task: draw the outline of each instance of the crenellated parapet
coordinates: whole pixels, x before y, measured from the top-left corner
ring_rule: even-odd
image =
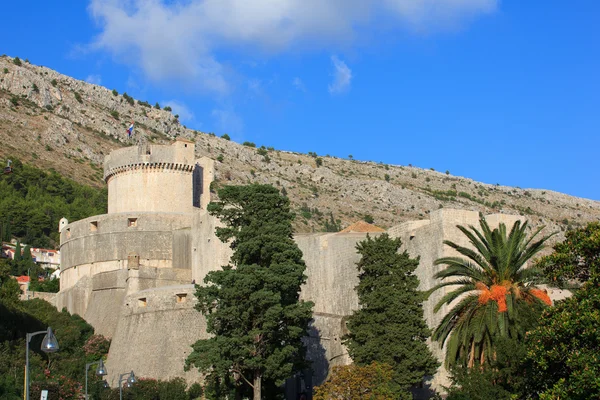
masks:
[[[104,173],[104,180],[107,182],[115,175],[128,172],[132,172],[138,170],[141,172],[164,172],[169,170],[176,172],[192,173],[195,165],[163,162],[143,162],[145,163],[140,163],[124,165],[112,168]]]
[[[195,163],[194,143],[185,139],[179,139],[169,146],[142,143],[137,146],[127,147],[113,151],[105,157],[104,164],[104,178],[106,182],[117,173],[147,168],[154,169],[162,169],[181,170],[188,169],[190,172]]]
[[[195,159],[194,143],[185,139],[179,139],[170,145],[157,145],[141,143],[137,146],[120,149],[112,152],[104,160],[104,178],[108,186],[108,213],[137,212],[167,212],[192,213],[195,207],[200,208],[203,203],[202,196],[208,196],[206,188],[207,178],[210,174],[201,161]]]

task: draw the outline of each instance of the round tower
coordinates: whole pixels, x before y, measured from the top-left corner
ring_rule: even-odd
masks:
[[[193,177],[195,164],[194,142],[184,139],[178,139],[172,146],[142,144],[135,147],[129,147],[117,150],[105,157],[104,166],[104,178],[108,187],[108,213],[143,212],[191,213],[194,205],[194,181]]]

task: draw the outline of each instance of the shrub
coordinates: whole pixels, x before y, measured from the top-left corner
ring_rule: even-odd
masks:
[[[123,97],[132,107],[135,103],[135,100],[125,92],[123,93]]]
[[[445,174],[448,175],[450,174],[449,170],[446,170]]]
[[[22,63],[19,57],[15,57],[13,60],[13,64],[19,66],[23,65],[22,64]]]
[[[161,107],[160,104],[157,102],[156,102],[154,107],[155,109],[159,109],[160,111]]]
[[[10,101],[12,105],[16,107],[17,106],[19,105],[18,100],[19,99],[15,96],[12,96]]]
[[[219,154],[219,156],[217,156],[216,160],[222,163],[224,159],[224,158],[223,154]]]
[[[262,147],[257,150],[257,154],[261,155],[262,156],[267,156],[268,152],[266,148],[264,146],[260,146]]]
[[[57,86],[57,82],[56,79],[52,79],[51,82],[52,86],[56,87]]]
[[[162,109],[169,112],[173,111],[172,110],[172,108],[170,106],[166,106]]]
[[[8,74],[9,72],[8,68],[4,68],[3,72],[5,73],[3,74]]]
[[[321,167],[323,165],[323,161],[321,157],[317,157],[315,160],[317,167]]]
[[[116,110],[112,110],[110,113],[110,114],[114,119],[119,120],[119,114]]]
[[[113,96],[118,96],[119,93],[118,92],[116,89],[113,89],[112,92]]]
[[[226,133],[222,135],[221,138],[225,139],[226,140],[231,140],[230,136]]]
[[[246,141],[242,143],[243,145],[248,147],[255,148],[256,146],[256,144],[252,142]]]
[[[145,107],[150,108],[151,108],[151,105],[146,101],[142,101],[138,100],[138,104]]]
[[[411,172],[411,177],[415,179],[417,178],[417,174],[413,172],[412,174]]]
[[[390,176],[389,174],[385,174],[384,179],[387,181],[385,182],[389,182],[390,180]]]
[[[75,99],[80,103],[83,103],[82,99],[79,93],[78,92],[74,92]]]
[[[37,85],[34,83],[33,82],[32,89],[35,93],[39,93],[39,89]]]
[[[372,215],[368,214],[365,214],[363,218],[364,221],[370,224],[372,224],[374,223],[374,219]]]
[[[51,105],[49,104],[44,107],[49,111],[53,111],[54,109],[55,108]]]

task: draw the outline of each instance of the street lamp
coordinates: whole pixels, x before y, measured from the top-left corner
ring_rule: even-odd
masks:
[[[59,351],[59,346],[55,336],[52,331],[51,327],[48,327],[46,331],[40,331],[26,334],[26,356],[25,387],[26,385],[25,391],[26,393],[25,400],[30,400],[29,392],[30,386],[29,361],[29,344],[32,338],[33,337],[38,335],[45,334],[41,346],[41,350],[47,353],[53,353]]]
[[[94,365],[98,365],[98,366],[95,373],[97,376],[102,377],[107,375],[107,371],[105,367],[102,359],[98,361],[86,364],[85,375],[85,399],[87,400],[88,398],[88,371],[90,366]]]
[[[122,400],[123,399],[122,390],[123,389],[122,382],[126,380],[126,385],[128,388],[132,386],[136,381],[136,379],[133,371],[129,373],[120,374],[118,384],[119,382],[120,396],[120,400]],[[128,379],[123,377],[128,376]]]

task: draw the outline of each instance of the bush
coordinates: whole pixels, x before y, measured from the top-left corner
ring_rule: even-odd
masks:
[[[33,82],[32,89],[35,93],[39,93],[39,89],[37,85],[34,83]]]
[[[231,140],[230,136],[226,133],[222,135],[221,138],[225,139],[226,140]]]
[[[15,57],[13,60],[13,64],[19,66],[23,65],[22,64],[22,63],[19,57]]]
[[[374,223],[374,219],[372,215],[368,214],[365,214],[363,218],[364,221],[370,224],[372,224]]]
[[[123,93],[123,97],[132,107],[135,103],[134,99],[125,92]]]
[[[3,72],[5,73],[3,74],[8,74],[9,72],[8,68],[4,68]]]
[[[56,79],[52,79],[51,82],[52,86],[55,87],[57,86],[57,82]]]
[[[321,167],[323,165],[323,161],[321,157],[317,157],[315,160],[316,164],[317,167]]]
[[[345,399],[362,400],[360,399],[398,400],[392,389],[392,368],[388,364],[374,363],[362,367],[354,364],[346,366],[334,366],[329,379],[320,386],[315,388],[314,400]]]
[[[386,182],[389,182],[390,180],[390,176],[389,174],[385,174],[384,178]]]
[[[19,105],[18,100],[19,99],[15,96],[12,96],[10,101],[12,105],[16,107],[17,106]]]
[[[112,92],[113,96],[118,96],[119,93],[118,92],[116,89],[113,89]]]
[[[74,96],[77,102],[78,101],[79,103],[83,103],[83,101],[80,94],[78,92],[74,92]]]
[[[256,146],[256,144],[252,142],[246,141],[242,143],[243,146],[252,147],[250,148],[255,148]]]
[[[115,110],[114,110],[110,112],[110,114],[114,119],[119,120],[119,113]]]
[[[222,163],[224,159],[224,158],[223,154],[219,154],[219,156],[217,156],[216,160]]]
[[[173,111],[172,110],[172,108],[170,106],[166,106],[162,109],[169,112]]]
[[[38,280],[33,280],[30,284],[29,290],[33,291],[44,292],[54,293],[58,293],[60,288],[60,281],[57,277],[56,279],[47,279],[42,281]]]
[[[161,107],[160,104],[157,102],[156,102],[154,107],[155,109],[159,109],[160,111]]]

